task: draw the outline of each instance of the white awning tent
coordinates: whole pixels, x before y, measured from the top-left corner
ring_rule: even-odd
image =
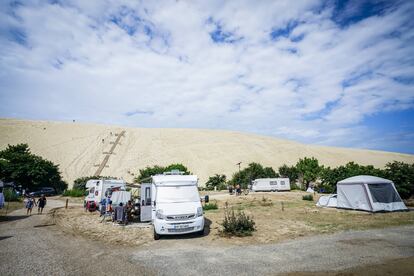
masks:
[[[361,175],[348,178],[338,182],[337,185],[337,208],[360,210],[372,212],[395,211],[408,210],[398,193],[393,182],[383,178],[365,175]]]
[[[331,195],[321,196],[318,201],[316,205],[319,207],[325,207],[336,208],[337,206],[337,194],[335,194]]]

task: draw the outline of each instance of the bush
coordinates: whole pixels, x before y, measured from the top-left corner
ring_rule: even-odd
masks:
[[[5,201],[9,202],[12,201],[19,201],[19,197],[14,190],[15,189],[9,188],[4,188],[3,193]]]
[[[165,172],[169,172],[173,170],[179,170],[179,171],[184,173],[184,175],[190,175],[191,173],[185,165],[178,163],[176,164],[169,164],[171,165],[165,167],[156,165],[152,167],[147,166],[146,168],[142,169],[139,170],[138,177],[134,178],[134,182],[139,183],[145,181],[152,176],[159,174],[163,174]]]
[[[270,199],[266,198],[263,196],[261,201],[260,204],[262,206],[266,207],[273,206],[273,203]]]
[[[294,182],[293,183],[291,182],[290,184],[291,190],[301,190],[299,186]]]
[[[236,236],[240,237],[252,235],[252,232],[256,230],[255,227],[255,222],[248,216],[242,211],[239,211],[236,215],[233,209],[230,211],[226,209],[224,221],[221,224],[223,228],[221,234],[228,236]]]
[[[203,208],[205,211],[208,210],[213,210],[218,209],[218,206],[216,202],[212,203],[208,203],[203,206]]]
[[[74,179],[73,189],[80,190],[85,190],[86,188],[86,184],[88,180],[95,179],[117,179],[116,177],[106,176],[88,176],[84,177],[80,177],[75,180]]]
[[[41,157],[31,153],[28,144],[19,144],[17,145],[8,145],[8,147],[0,152],[0,172],[1,180],[5,182],[13,182],[17,186],[21,186],[23,189],[36,190],[42,187],[53,187],[58,193],[67,188],[67,183],[62,180],[58,165],[53,164],[52,162]]]
[[[85,191],[83,190],[77,189],[74,189],[70,190],[66,190],[63,192],[63,196],[76,197],[80,197],[85,196]]]
[[[313,195],[305,195],[301,197],[303,198],[301,199],[309,201],[313,201]]]

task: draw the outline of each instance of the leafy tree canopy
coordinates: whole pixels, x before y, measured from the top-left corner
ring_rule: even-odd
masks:
[[[247,188],[247,187],[251,182],[252,181],[258,178],[274,178],[279,177],[278,173],[275,172],[273,168],[269,167],[263,167],[261,164],[252,162],[248,166],[248,167],[240,171],[235,173],[232,178],[229,182],[229,183],[233,185],[240,184],[243,188]]]
[[[67,183],[64,182],[61,177],[58,166],[53,164],[52,162],[41,157],[31,153],[28,144],[20,144],[16,145],[10,145],[4,150],[0,151],[0,178],[4,181],[9,182],[13,182],[17,185],[21,185],[24,189],[35,190],[41,187],[53,187],[56,191],[60,192],[67,188]]]
[[[139,171],[139,175],[133,180],[138,183],[139,183],[146,180],[147,179],[154,175],[161,174],[174,170],[178,170],[185,173],[183,175],[187,175],[191,174],[187,167],[182,164],[176,163],[178,164],[172,164],[165,167],[156,165],[152,167],[148,166],[144,169],[140,169]]]
[[[209,177],[208,181],[206,182],[206,186],[207,190],[213,190],[215,186],[218,190],[225,189],[226,187],[226,176],[224,175],[216,174],[213,176]]]
[[[294,183],[298,180],[299,174],[299,173],[296,167],[294,166],[287,166],[285,163],[283,166],[279,167],[278,171],[279,171],[280,176],[283,177],[289,178],[290,182],[290,183]]]
[[[385,168],[384,173],[385,177],[393,181],[401,197],[405,199],[409,198],[414,196],[414,164],[409,164],[401,162],[396,161],[387,164]]]
[[[296,165],[297,170],[299,174],[306,186],[306,188],[308,188],[309,184],[317,179],[321,170],[321,168],[317,159],[313,157],[310,158],[306,157],[303,159],[299,159],[299,160]]]
[[[87,176],[85,177],[80,177],[75,180],[74,179],[73,189],[80,190],[84,190],[87,188],[85,187],[88,180],[95,179],[116,179],[116,177],[104,176]]]

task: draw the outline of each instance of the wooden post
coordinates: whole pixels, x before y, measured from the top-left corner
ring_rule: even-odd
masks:
[[[69,199],[66,199],[65,209],[69,208],[68,207],[68,203]]]
[[[281,208],[283,212],[284,210],[284,204],[282,200],[281,204]]]

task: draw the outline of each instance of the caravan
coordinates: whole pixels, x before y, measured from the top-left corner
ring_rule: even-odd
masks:
[[[251,190],[255,192],[262,191],[290,191],[290,183],[289,178],[259,178],[261,179],[256,179],[252,181]]]
[[[121,191],[119,190],[125,191],[126,187],[126,182],[123,180],[109,179],[105,179],[97,180],[99,179],[88,180],[85,186],[88,192],[87,196],[85,198],[84,202],[85,204],[93,202],[95,206],[98,206],[101,199],[109,194],[110,195],[115,191]]]
[[[154,239],[159,239],[161,235],[166,235],[195,233],[203,234],[204,230],[204,222],[203,211],[197,186],[198,180],[196,175],[183,175],[176,173],[165,173],[162,175],[156,175],[151,177],[151,183],[145,183],[141,184],[141,221],[152,221],[154,228]]]

